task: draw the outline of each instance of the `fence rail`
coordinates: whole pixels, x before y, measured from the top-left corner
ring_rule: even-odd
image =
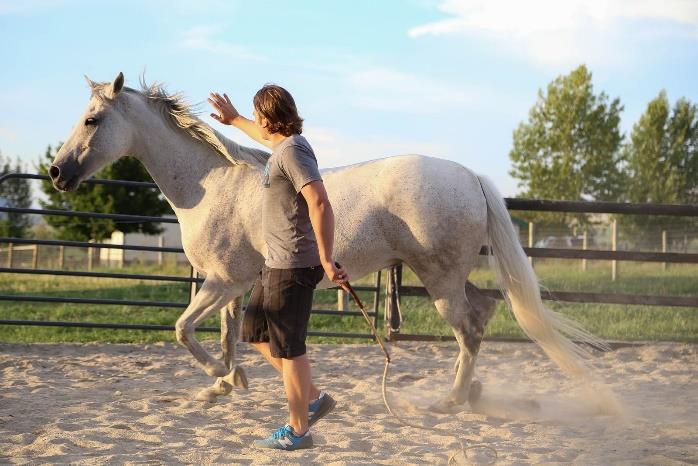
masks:
[[[0,325],[46,326],[53,327],[99,328],[114,329],[145,330],[174,331],[176,327],[165,325],[141,324],[122,324],[104,323],[82,322],[52,321],[10,320],[0,320]],[[355,338],[368,338],[373,336],[365,334],[357,333],[329,332],[321,332],[307,331],[308,336],[336,337]],[[210,332],[219,333],[221,329],[218,327],[197,327],[196,332]]]
[[[575,201],[504,198],[508,210],[523,211],[560,212],[593,213],[609,213],[633,215],[655,215],[678,216],[698,216],[698,205],[643,203],[606,202],[596,201]]]
[[[529,257],[546,258],[580,259],[603,260],[636,261],[645,262],[690,263],[698,263],[698,254],[691,253],[653,252],[635,251],[585,250],[546,248],[524,247],[523,249]],[[487,254],[487,250],[485,247],[480,254]]]
[[[688,296],[667,296],[645,295],[617,293],[582,292],[548,291],[540,290],[541,298],[545,300],[580,303],[619,304],[642,305],[651,305],[673,307],[698,307],[698,297]],[[400,296],[410,296],[429,297],[428,293],[425,287],[400,285],[399,290]],[[501,292],[496,289],[480,289],[484,294],[495,299],[503,299]]]
[[[26,244],[33,245],[65,246],[69,247],[86,248],[100,248],[145,251],[158,252],[184,253],[183,248],[164,247],[152,246],[126,245],[96,243],[77,241],[49,240],[41,239],[18,238],[8,237],[0,237],[0,243]]]

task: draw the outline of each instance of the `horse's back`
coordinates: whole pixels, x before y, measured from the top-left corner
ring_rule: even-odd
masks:
[[[453,161],[421,155],[401,155],[374,160],[337,168],[321,170],[328,192],[342,200],[350,195],[358,202],[380,206],[393,214],[400,215],[412,212],[424,214],[424,210],[439,211],[444,215],[450,211],[462,213],[469,212],[475,215],[485,210],[484,198],[476,174],[467,168]]]
[[[350,256],[360,263],[375,260],[382,266],[396,259],[405,260],[418,255],[464,254],[476,247],[470,243],[481,245],[486,231],[486,205],[476,174],[456,162],[422,155],[402,155],[321,171],[335,213],[337,233],[335,239],[338,252]]]

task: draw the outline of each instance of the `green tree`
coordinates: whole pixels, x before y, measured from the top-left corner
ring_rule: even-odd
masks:
[[[698,106],[683,98],[679,99],[672,109],[665,91],[661,91],[658,96],[649,102],[645,111],[634,126],[628,142],[623,149],[622,154],[625,165],[625,187],[624,200],[632,202],[643,203],[698,204]],[[620,216],[619,220],[625,229],[639,234],[643,230],[654,230],[654,234],[659,234],[660,229],[668,229],[683,240],[693,233],[698,225],[696,218],[631,216]]]
[[[6,180],[0,184],[0,198],[3,198],[9,207],[20,208],[30,208],[32,201],[31,188],[28,179],[11,178]],[[28,214],[23,214],[12,212],[5,213],[0,213],[0,236],[19,237],[26,237],[31,223],[31,222]],[[25,169],[19,158],[16,159],[15,164],[13,169],[10,159],[5,157],[0,152],[0,176],[10,173],[23,173]]]
[[[160,216],[173,213],[169,205],[163,198],[157,189],[97,184],[82,183],[76,191],[65,193],[57,191],[50,181],[42,181],[42,189],[49,201],[39,201],[43,208],[52,209],[153,216]],[[138,232],[149,234],[157,234],[163,231],[157,222],[120,222],[109,219],[99,219],[56,216],[46,216],[46,221],[57,230],[58,237],[62,239],[84,241],[92,239],[101,240],[110,237],[112,232],[117,229],[125,233]],[[154,182],[139,160],[132,157],[123,157],[95,174],[95,178]],[[37,169],[39,173],[46,174],[61,144],[54,148],[48,146],[43,159],[39,161]]]
[[[546,93],[539,89],[537,101],[530,111],[528,121],[520,123],[513,134],[513,147],[509,154],[512,164],[511,175],[519,180],[522,197],[567,200],[616,200],[622,191],[618,166],[622,136],[619,126],[622,106],[618,98],[611,101],[605,93],[595,94],[592,83],[592,74],[582,64],[568,75],[558,77],[547,86]],[[583,214],[527,213],[520,215],[530,221],[568,225],[576,223],[587,223],[587,216]]]

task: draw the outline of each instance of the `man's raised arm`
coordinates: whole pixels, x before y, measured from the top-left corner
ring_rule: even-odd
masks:
[[[271,142],[262,138],[261,132],[255,122],[239,114],[226,94],[221,95],[217,93],[211,93],[208,101],[220,114],[211,113],[210,116],[225,125],[232,125],[241,130],[251,138],[267,147],[271,148]]]

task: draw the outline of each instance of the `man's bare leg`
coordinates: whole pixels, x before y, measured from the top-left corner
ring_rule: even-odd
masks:
[[[282,359],[271,356],[269,344],[268,342],[252,342],[251,345],[264,356],[267,360],[277,371],[283,378],[283,372]],[[317,399],[320,395],[320,391],[312,382],[310,379],[309,400]]]
[[[289,423],[296,434],[304,434],[308,429],[308,416],[309,388],[311,379],[310,364],[307,353],[290,359],[282,358],[283,379],[289,407]]]

